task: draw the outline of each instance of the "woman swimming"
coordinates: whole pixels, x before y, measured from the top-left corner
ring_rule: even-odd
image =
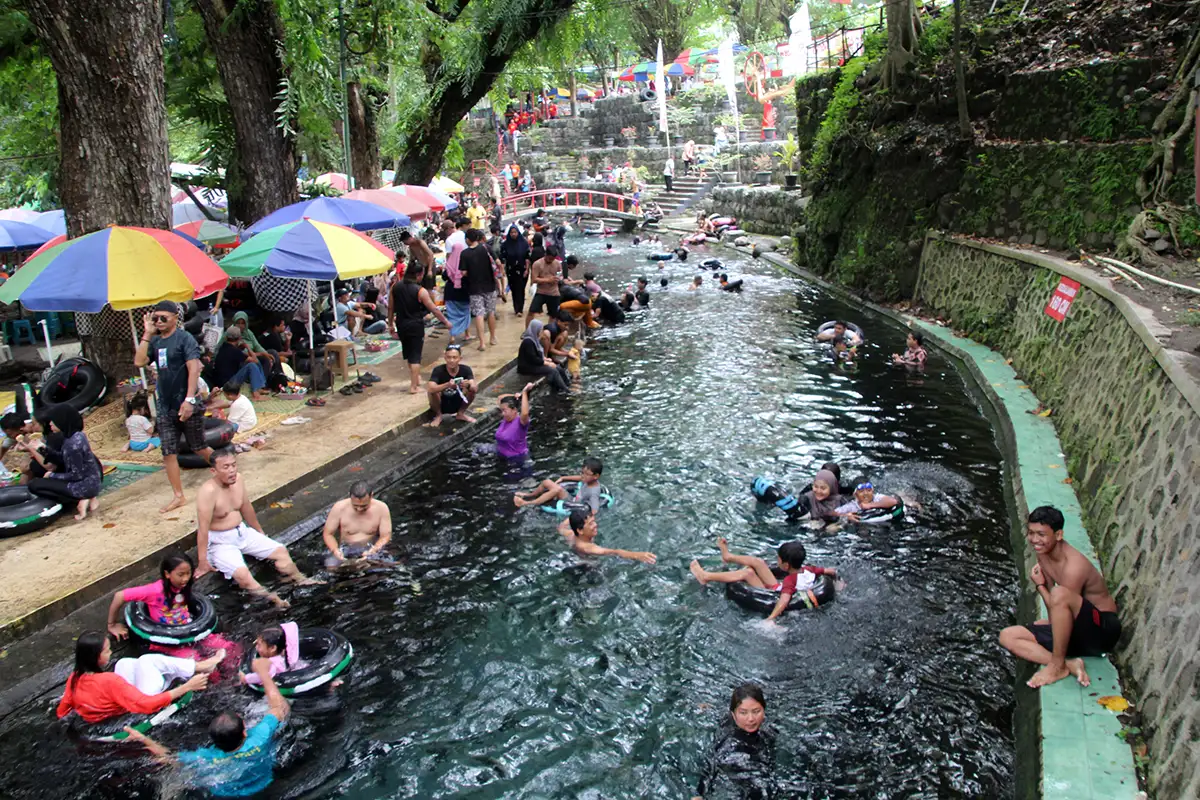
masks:
[[[701,775],[694,800],[702,800],[706,796],[734,797],[764,800],[775,797],[774,773],[775,759],[775,734],[768,728],[764,728],[766,703],[762,689],[757,685],[748,683],[737,687],[732,694],[729,717],[723,720]]]

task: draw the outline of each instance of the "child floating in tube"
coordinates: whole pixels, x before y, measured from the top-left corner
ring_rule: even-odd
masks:
[[[721,572],[712,572],[704,569],[696,559],[689,566],[690,571],[703,586],[710,582],[727,583],[744,582],[756,588],[779,592],[779,598],[767,621],[772,622],[787,609],[794,593],[812,588],[818,575],[838,576],[836,568],[826,568],[806,565],[806,550],[802,543],[796,541],[784,543],[777,549],[777,561],[779,569],[786,573],[783,579],[778,578],[764,559],[754,556],[737,555],[730,552],[726,538],[717,538],[717,545],[723,562],[737,565],[739,569]]]

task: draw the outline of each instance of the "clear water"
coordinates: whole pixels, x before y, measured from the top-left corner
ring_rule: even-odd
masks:
[[[297,702],[269,797],[562,798],[691,797],[705,751],[736,683],[758,681],[766,688],[769,722],[778,731],[780,797],[1004,797],[1013,795],[1012,666],[994,641],[1016,600],[999,458],[991,429],[951,367],[935,355],[922,378],[888,366],[887,356],[903,347],[903,332],[888,321],[848,307],[818,289],[721,250],[728,273],[746,280],[743,294],[685,291],[699,256],[661,270],[672,284],[627,324],[598,335],[581,397],[536,400],[531,438],[537,478],[576,471],[585,455],[601,455],[618,503],[599,518],[602,545],[656,552],[656,568],[610,558],[585,563],[568,551],[547,513],[514,510],[511,494],[534,479],[510,475],[468,445],[388,491],[403,568],[351,577],[294,595],[293,619],[344,631],[358,651],[351,679],[335,698]],[[23,711],[0,734],[0,775],[10,797],[190,797],[178,774],[150,766],[129,749],[75,747],[51,718],[57,693]],[[719,534],[737,551],[769,555],[779,543],[799,536],[808,546],[811,563],[837,566],[850,585],[836,603],[818,612],[790,614],[775,632],[726,600],[720,588],[698,586],[686,569],[693,556],[713,565]],[[777,512],[756,505],[747,488],[758,473],[799,488],[826,459],[840,461],[846,481],[863,472],[885,490],[919,502],[908,523],[829,533],[787,523]],[[854,318],[870,335],[856,373],[839,371],[809,338],[817,323],[836,316]],[[607,256],[600,240],[579,240],[579,249],[611,290],[644,273],[656,284],[661,272],[623,238]],[[227,686],[210,691],[160,733],[173,746],[198,746],[213,710],[250,704],[250,698]],[[245,636],[280,617],[227,593],[219,599],[227,629]],[[316,535],[297,546],[299,560],[312,565],[322,553]]]

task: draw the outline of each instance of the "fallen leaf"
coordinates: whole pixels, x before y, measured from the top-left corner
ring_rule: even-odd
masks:
[[[293,503],[285,501],[280,501],[278,502],[274,502],[270,504],[270,508],[281,509],[285,509],[293,507]]]
[[[1097,702],[1109,710],[1118,713],[1122,712],[1130,708],[1130,704],[1124,697],[1117,695],[1110,695],[1108,696],[1102,696],[1098,698]]]
[[[1063,480],[1062,483],[1067,484],[1073,484],[1073,479],[1069,477]]]
[[[1050,464],[1049,463],[1048,468],[1053,469],[1057,469],[1061,468],[1061,465],[1055,464]]]
[[[354,434],[347,437],[350,439],[354,439],[358,440],[364,438],[360,435]]]
[[[116,523],[104,523],[102,527],[106,529],[108,529],[116,527]]]
[[[178,517],[172,517],[170,518],[166,518],[168,522],[169,521],[179,521],[180,518]]]
[[[353,472],[361,472],[364,468],[361,466],[356,465],[348,467],[348,471]]]
[[[1053,411],[1052,409],[1045,409],[1045,410],[1038,412],[1037,416],[1044,418],[1048,418],[1052,415]]]
[[[1013,363],[1013,359],[1006,359],[1005,362],[1006,365],[1010,365]]]

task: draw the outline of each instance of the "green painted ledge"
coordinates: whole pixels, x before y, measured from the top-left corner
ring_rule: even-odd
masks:
[[[1121,726],[1116,715],[1097,703],[1099,696],[1122,694],[1116,669],[1107,658],[1085,658],[1092,685],[1084,689],[1070,678],[1039,690],[1041,730],[1041,796],[1047,800],[1133,800],[1139,793],[1130,747],[1118,736]],[[1001,354],[936,324],[908,316],[907,323],[926,332],[941,348],[949,351],[967,363],[998,412],[1003,412],[1012,430],[1015,454],[1013,469],[1019,506],[1033,505],[1021,501],[1032,494],[1037,505],[1052,504],[1064,513],[1067,539],[1094,564],[1100,566],[1082,521],[1080,506],[1071,485],[1063,482],[1069,474],[1053,423],[1032,413],[1038,406],[1037,398],[1020,380]]]

